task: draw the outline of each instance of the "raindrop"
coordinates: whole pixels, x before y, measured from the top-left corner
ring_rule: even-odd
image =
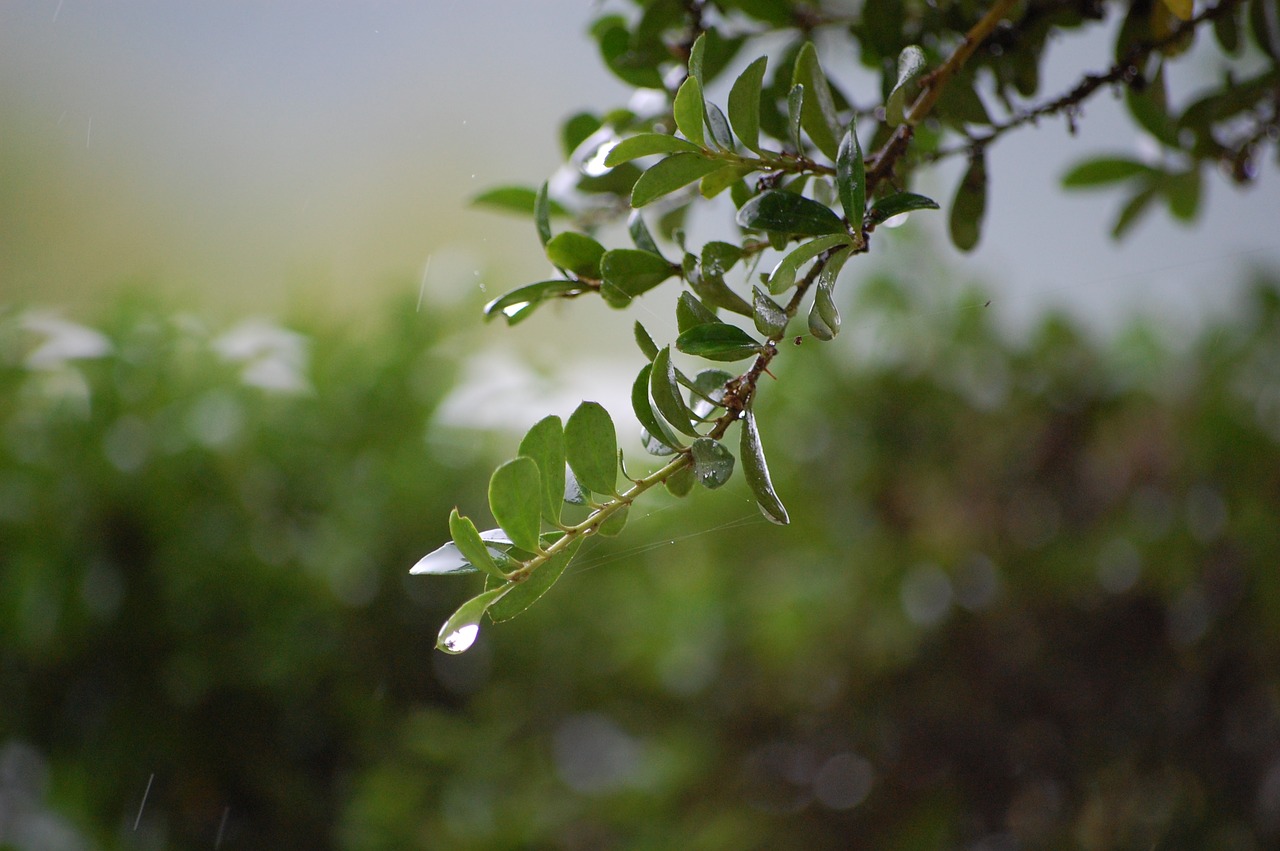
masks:
[[[479,632],[479,625],[474,623],[461,626],[440,640],[439,646],[446,652],[460,654],[466,651],[474,644]]]

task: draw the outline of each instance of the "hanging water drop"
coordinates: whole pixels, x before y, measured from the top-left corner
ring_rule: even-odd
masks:
[[[460,654],[466,651],[474,644],[479,632],[479,625],[474,623],[461,626],[439,640],[438,646],[441,650],[453,654]]]

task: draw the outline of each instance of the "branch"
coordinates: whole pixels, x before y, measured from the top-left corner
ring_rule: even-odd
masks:
[[[933,108],[947,83],[960,70],[980,44],[991,35],[1004,17],[1013,9],[1019,0],[996,0],[995,4],[966,34],[960,44],[946,61],[921,81],[922,90],[906,116],[906,120],[896,128],[891,137],[874,157],[867,170],[866,183],[868,197],[873,194],[877,186],[891,174],[897,162],[905,153],[914,133],[914,126],[924,119]]]
[[[1165,37],[1136,44],[1114,65],[1105,73],[1085,75],[1077,85],[1068,92],[1046,103],[1018,113],[1014,118],[1003,124],[994,125],[991,131],[980,137],[974,137],[966,144],[936,151],[923,159],[927,162],[934,162],[961,152],[968,152],[988,144],[1013,129],[1035,121],[1044,116],[1066,112],[1071,116],[1082,103],[1104,86],[1119,83],[1132,84],[1137,78],[1137,71],[1151,55],[1181,40],[1202,24],[1222,16],[1241,4],[1242,0],[1224,0],[1220,3],[1177,25]]]

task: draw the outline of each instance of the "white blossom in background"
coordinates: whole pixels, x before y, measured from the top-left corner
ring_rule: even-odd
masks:
[[[109,339],[99,331],[48,313],[31,312],[22,317],[21,325],[23,329],[43,336],[43,340],[26,356],[25,365],[29,370],[56,370],[66,365],[68,361],[103,357],[112,352],[113,348]]]
[[[311,393],[311,386],[306,376],[308,364],[307,340],[304,336],[263,319],[249,319],[238,324],[214,340],[211,346],[225,361],[242,364],[241,380],[246,385],[283,393]]]

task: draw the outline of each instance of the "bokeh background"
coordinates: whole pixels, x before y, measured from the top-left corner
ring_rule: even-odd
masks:
[[[449,508],[482,516],[487,475],[530,422],[596,397],[627,422],[626,391],[639,356],[612,345],[635,316],[576,301],[513,329],[480,325],[478,306],[547,267],[529,223],[468,208],[474,193],[499,183],[536,183],[559,166],[557,123],[572,111],[616,105],[628,92],[602,70],[584,31],[596,6],[586,4],[11,2],[0,7],[0,848],[36,848],[1269,847],[1280,840],[1280,701],[1276,517],[1280,516],[1280,308],[1275,297],[1280,197],[1273,165],[1248,192],[1214,180],[1194,228],[1155,212],[1121,245],[1106,238],[1119,198],[1061,193],[1058,177],[1085,155],[1142,148],[1114,104],[1091,105],[1075,137],[1050,121],[994,148],[988,236],[974,255],[955,256],[924,216],[897,231],[870,264],[842,278],[848,329],[832,346],[800,346],[761,405],[790,529],[765,523],[740,485],[648,506],[620,539],[588,550],[544,602],[456,658],[432,651],[438,624],[473,587],[468,579],[410,579],[406,567],[445,538]],[[1056,47],[1045,74],[1065,88],[1079,69],[1107,65],[1106,35]],[[635,308],[652,328],[670,308],[648,298]]]

